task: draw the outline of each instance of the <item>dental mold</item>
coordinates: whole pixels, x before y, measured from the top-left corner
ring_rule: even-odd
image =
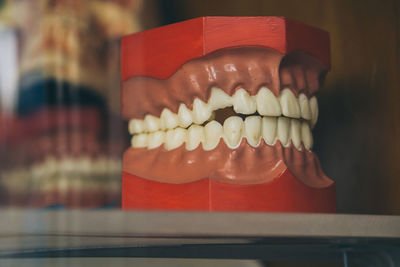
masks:
[[[318,119],[318,106],[316,94],[329,67],[329,35],[325,32],[285,18],[275,17],[203,17],[123,37],[121,50],[123,116],[129,121],[128,131],[132,135],[131,146],[124,154],[123,167],[122,202],[124,209],[223,210],[335,212],[335,190],[333,181],[323,173],[317,157],[312,151],[313,139],[311,131]],[[187,195],[196,188],[195,193]]]

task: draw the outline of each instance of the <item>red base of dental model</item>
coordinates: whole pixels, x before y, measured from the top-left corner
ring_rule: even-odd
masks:
[[[133,76],[148,76],[161,79],[165,79],[171,75],[183,64],[192,59],[201,57],[214,51],[228,47],[251,46],[257,46],[270,48],[282,54],[287,54],[296,50],[302,50],[320,59],[325,66],[330,67],[329,34],[324,31],[284,17],[202,17],[164,26],[138,33],[124,36],[121,43],[121,78],[123,82]]]
[[[296,179],[289,171],[285,171],[281,176],[266,184],[242,185],[228,184],[208,179],[204,179],[194,182],[182,184],[169,184],[152,181],[145,179],[123,172],[122,189],[122,208],[125,210],[173,210],[177,211],[181,210],[202,211],[243,211],[266,212],[302,212],[325,213],[333,213],[336,211],[335,198],[335,185],[320,189],[308,187]]]

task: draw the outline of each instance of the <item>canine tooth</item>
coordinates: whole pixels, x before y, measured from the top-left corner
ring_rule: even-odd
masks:
[[[282,145],[287,147],[289,144],[289,137],[290,119],[289,119],[285,117],[280,117],[278,118],[277,127],[277,136],[280,141]]]
[[[291,121],[290,130],[290,139],[291,139],[294,146],[299,150],[301,149],[301,123],[300,121],[296,119],[292,119]]]
[[[256,108],[256,103],[253,97],[248,94],[247,91],[242,88],[238,90],[237,90],[233,96],[232,98],[233,102],[233,108],[236,113],[247,114],[251,114],[256,112],[257,106]]]
[[[280,116],[281,114],[281,110],[280,105],[277,99],[273,93],[267,88],[266,87],[262,87],[258,92],[256,96],[256,100],[257,110],[260,115],[267,116]]]
[[[210,121],[215,120],[216,115],[215,111],[212,111],[210,118],[207,120]]]
[[[240,117],[236,116],[231,116],[225,120],[223,127],[225,143],[231,148],[236,148],[240,143],[242,137],[243,127],[243,121]]]
[[[263,138],[268,145],[274,145],[276,140],[277,132],[276,134],[277,124],[277,119],[273,117],[263,117],[262,122],[262,134]]]
[[[215,121],[211,121],[204,127],[205,137],[203,145],[204,150],[211,150],[215,148],[218,144],[223,134],[223,131],[222,126],[219,122]]]
[[[151,132],[152,132],[156,131],[160,129],[160,119],[152,115],[146,115],[145,119],[144,120],[145,127],[146,131]]]
[[[174,129],[171,129],[167,131],[165,137],[165,141],[164,146],[166,150],[171,150],[177,148],[183,144],[184,141],[185,143],[187,136],[187,130],[186,130],[182,128],[178,128]]]
[[[209,106],[201,100],[197,98],[194,100],[193,107],[193,119],[194,123],[199,124],[201,124],[210,118],[212,114],[212,112]]]
[[[314,95],[309,101],[312,116],[311,120],[311,124],[313,128],[314,127],[318,119],[318,104],[317,99]]]
[[[219,88],[213,87],[211,90],[211,95],[209,100],[208,103],[213,110],[220,109],[230,106],[232,106],[232,98],[221,89]]]
[[[146,134],[136,134],[138,135],[134,135],[131,140],[131,146],[134,148],[139,148],[146,147],[147,145],[147,141],[148,135]]]
[[[259,116],[250,116],[245,119],[244,124],[244,136],[246,137],[247,141],[251,146],[256,147],[258,146],[260,142],[261,132],[261,117]]]
[[[177,127],[179,122],[178,116],[170,110],[168,108],[164,108],[161,114],[160,119],[160,127],[162,130],[169,129],[173,129]]]
[[[192,116],[192,112],[189,110],[185,104],[180,104],[179,111],[178,109],[179,126],[182,126],[180,127],[185,128],[192,124],[193,120]]]
[[[143,120],[142,120],[133,119],[129,121],[129,127],[128,125],[129,131],[129,133],[132,134],[140,133],[145,131],[145,125]]]
[[[204,142],[205,135],[204,134],[204,127],[197,125],[191,125],[188,130],[187,134],[186,149],[190,151],[195,149],[199,146],[200,142]]]
[[[306,122],[302,122],[301,127],[301,135],[304,146],[307,150],[311,150],[311,149],[313,145],[313,139],[309,124]]]
[[[282,114],[285,116],[295,118],[300,118],[300,109],[298,101],[293,93],[290,89],[283,89],[279,97],[281,108]]]
[[[150,133],[148,136],[147,144],[147,148],[150,149],[156,148],[163,144],[164,143],[165,133],[164,131],[158,131],[156,132]]]
[[[312,117],[311,112],[311,111],[308,99],[305,94],[300,94],[298,99],[301,112],[301,117],[307,120],[311,120]]]

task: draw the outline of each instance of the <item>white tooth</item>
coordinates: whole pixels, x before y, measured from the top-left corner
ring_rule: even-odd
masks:
[[[258,92],[256,96],[256,100],[257,110],[260,115],[267,116],[280,116],[281,114],[281,110],[280,105],[277,99],[273,93],[267,88],[266,87],[262,87]]]
[[[210,121],[215,120],[216,113],[214,112],[216,111],[212,111],[210,118],[207,120]]]
[[[244,136],[246,137],[247,141],[251,146],[256,147],[260,144],[261,130],[261,117],[259,116],[250,116],[245,119],[244,124]]]
[[[142,120],[133,119],[129,121],[129,127],[128,125],[129,131],[129,133],[132,134],[140,133],[145,131],[145,125],[143,120]]]
[[[207,124],[204,128],[205,135],[205,139],[203,145],[203,149],[206,150],[211,150],[215,148],[218,144],[223,134],[222,125],[218,122],[214,120],[208,123]]]
[[[255,99],[247,93],[247,91],[242,88],[238,90],[237,90],[233,96],[232,98],[233,102],[233,108],[236,113],[246,114],[250,114],[255,113],[257,108]]]
[[[232,98],[221,89],[214,87],[211,90],[211,95],[209,100],[208,103],[213,110],[220,109],[230,106],[232,106]]]
[[[183,144],[186,140],[187,136],[187,130],[186,130],[182,128],[175,128],[177,129],[172,129],[167,131],[165,137],[165,141],[164,148],[167,150],[171,150],[177,148]]]
[[[293,93],[290,89],[283,89],[280,94],[279,98],[282,112],[283,115],[289,117],[296,118],[300,118],[300,109],[298,101]]]
[[[268,145],[274,145],[276,141],[276,137],[277,135],[276,131],[277,125],[277,119],[273,117],[263,117],[262,122],[262,134],[263,138]]]
[[[210,118],[212,114],[212,111],[210,107],[200,99],[196,98],[194,101],[193,106],[193,119],[194,123],[199,124],[201,124]]]
[[[311,123],[312,127],[314,127],[318,119],[318,104],[317,100],[315,96],[313,96],[309,101],[312,116]]]
[[[192,112],[187,108],[185,104],[180,104],[179,111],[178,109],[179,126],[182,126],[180,127],[185,128],[192,124],[193,121],[192,116]]]
[[[158,131],[156,132],[155,132],[148,134],[148,141],[147,148],[150,149],[156,148],[163,144],[164,143],[165,133],[164,131]]]
[[[295,147],[299,150],[301,149],[301,123],[300,121],[296,119],[292,119],[291,121],[290,130],[290,139],[291,139],[294,146]]]
[[[131,146],[134,148],[139,148],[146,147],[147,145],[147,139],[148,135],[146,134],[136,134],[138,135],[134,135],[131,140]]]
[[[152,115],[146,115],[145,119],[144,120],[145,127],[147,132],[152,132],[156,131],[160,129],[160,122],[159,118],[156,117]]]
[[[232,149],[238,147],[242,138],[243,134],[242,135],[243,129],[243,121],[240,117],[236,116],[231,116],[225,120],[223,127],[224,133],[224,140],[228,147]]]
[[[301,135],[304,146],[307,150],[311,150],[311,149],[313,145],[313,139],[309,124],[308,123],[303,121],[301,125]]]
[[[161,114],[160,119],[160,127],[162,130],[169,129],[173,129],[177,127],[179,122],[178,117],[177,115],[167,108],[164,108]]]
[[[289,137],[290,119],[289,119],[285,117],[280,117],[278,118],[277,127],[277,136],[283,146],[287,147],[289,144]]]
[[[305,94],[300,94],[298,99],[301,112],[301,117],[307,120],[311,120],[312,116],[310,107],[308,99]]]
[[[187,134],[186,149],[190,151],[195,149],[199,146],[200,142],[204,142],[204,137],[205,139],[204,132],[204,127],[197,125],[191,125],[188,130]]]

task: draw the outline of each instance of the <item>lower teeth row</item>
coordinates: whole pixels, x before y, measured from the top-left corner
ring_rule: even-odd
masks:
[[[171,150],[179,147],[184,143],[187,150],[195,150],[201,143],[204,150],[212,150],[217,146],[222,138],[229,148],[234,149],[240,145],[242,138],[246,139],[248,144],[254,147],[259,146],[262,139],[269,145],[274,145],[278,139],[281,144],[287,147],[292,142],[293,146],[300,150],[302,149],[301,143],[308,150],[312,149],[313,140],[309,124],[308,122],[297,119],[291,119],[284,117],[272,117],[250,116],[243,121],[239,116],[231,116],[225,120],[223,126],[218,122],[213,120],[202,126],[193,124],[188,129],[180,128],[180,127],[166,131],[158,131],[150,133],[134,135],[131,141],[131,146],[135,148],[146,148],[151,149],[159,147],[163,144],[166,150]]]

